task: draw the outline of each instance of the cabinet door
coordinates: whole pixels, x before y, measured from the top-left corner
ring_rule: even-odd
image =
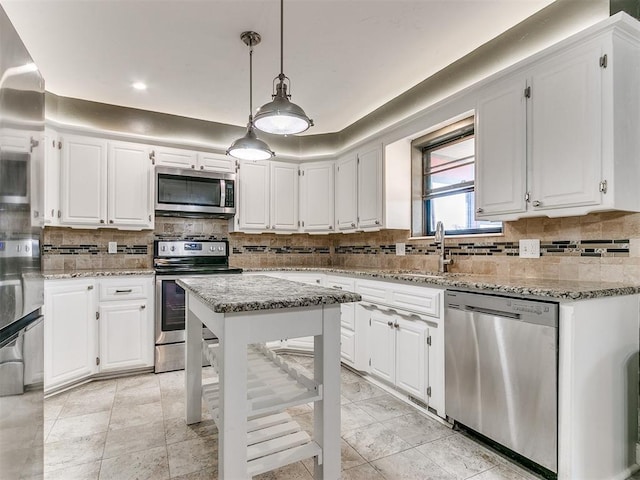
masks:
[[[153,217],[151,202],[151,187],[152,167],[146,146],[132,143],[118,142],[110,142],[108,158],[108,222],[110,226],[134,228],[152,228]]]
[[[602,52],[599,42],[589,42],[562,54],[536,67],[531,79],[530,118],[531,147],[530,157],[532,180],[530,187],[532,207],[535,211],[560,207],[598,204],[601,200],[599,189],[601,178],[602,144],[602,69],[598,63]]]
[[[146,300],[128,300],[130,301],[109,302],[102,304],[99,309],[100,315],[100,349],[99,353],[100,361],[100,371],[104,372],[151,366],[154,362],[153,355],[153,342],[152,325],[149,318]]]
[[[521,77],[516,77],[490,87],[483,92],[476,108],[475,127],[476,160],[475,175],[475,190],[476,218],[502,218],[496,216],[526,212],[526,203],[525,199],[527,178],[526,171],[527,160],[526,155],[526,98],[525,94],[526,80]]]
[[[270,162],[270,224],[272,230],[293,232],[298,230],[298,165],[279,162]]]
[[[316,162],[301,165],[300,192],[300,216],[302,229],[306,232],[328,232],[333,230],[334,226],[334,174],[334,162]]]
[[[353,367],[355,364],[355,333],[349,329],[341,328],[341,357],[342,361],[348,365]]]
[[[62,224],[72,225],[105,226],[107,217],[106,193],[107,185],[107,140],[69,135],[62,138],[61,181],[61,198]]]
[[[358,184],[357,193],[357,225],[361,228],[381,228],[382,224],[383,180],[383,163],[382,146],[378,145],[371,149],[364,151],[358,155],[357,170]]]
[[[57,133],[49,130],[45,130],[44,161],[44,217],[45,225],[52,226],[58,225],[61,218],[60,201],[60,151]]]
[[[197,161],[198,169],[205,171],[224,172],[235,173],[236,169],[235,168],[236,164],[234,158],[224,155],[212,153],[197,153]]]
[[[153,156],[155,160],[155,164],[170,167],[195,169],[197,164],[197,152],[187,150],[165,147],[154,147],[153,152]]]
[[[45,389],[64,385],[83,378],[96,372],[97,347],[96,342],[96,331],[95,284],[90,281],[60,281],[45,285]]]
[[[238,183],[239,193],[239,203],[238,210],[236,215],[240,230],[247,231],[261,231],[269,229],[269,163],[264,161],[250,161],[240,160],[239,165]]]
[[[336,228],[342,231],[355,229],[357,222],[357,202],[358,198],[357,191],[357,157],[355,153],[346,156],[339,159],[336,166],[336,181],[335,185],[336,191],[335,198],[336,224]]]
[[[370,362],[370,373],[390,383],[394,383],[396,370],[395,366],[396,348],[394,324],[397,318],[392,315],[378,310],[372,310],[370,318],[369,340]]]
[[[427,345],[426,341],[428,328],[425,322],[408,320],[400,317],[396,319],[397,328],[395,326],[396,334],[396,386],[410,394],[422,400],[426,401],[427,367]]]

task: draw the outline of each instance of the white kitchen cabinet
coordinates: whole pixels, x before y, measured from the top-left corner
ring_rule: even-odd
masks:
[[[188,150],[168,147],[154,147],[151,152],[151,156],[156,166],[157,165],[186,169],[196,169],[198,161],[197,152]]]
[[[57,133],[53,130],[45,129],[44,144],[44,222],[46,226],[58,226],[61,219],[60,190],[61,160],[61,143],[59,142]]]
[[[68,135],[62,139],[61,181],[61,218],[60,225],[75,227],[87,227],[91,228],[108,227],[124,229],[152,229],[154,218],[152,200],[152,169],[147,146],[133,143],[110,141],[96,138]]]
[[[640,93],[637,88],[640,77],[640,42],[624,31],[630,27],[622,22],[572,44],[555,48],[552,52],[539,54],[520,69],[489,83],[479,94],[476,112],[476,217],[488,220],[513,220],[523,217],[546,215],[552,217],[583,215],[593,211],[614,210],[640,211],[640,192],[637,187],[640,165],[634,160],[640,148],[640,140],[636,134],[640,127],[640,109],[628,106],[640,104]]]
[[[317,286],[323,285],[324,281],[324,276],[325,275],[311,272],[279,272],[277,276],[284,279]],[[286,340],[286,347],[296,350],[300,350],[313,352],[314,348],[314,337],[300,337],[298,338],[291,338]]]
[[[185,169],[189,169],[207,171],[235,173],[235,160],[231,157],[221,154],[210,152],[198,152],[190,150],[168,147],[161,147],[155,146],[150,153],[155,165]]]
[[[298,230],[298,165],[289,163],[266,161],[248,161],[240,160],[238,181],[239,187],[239,206],[236,221],[240,231],[251,233],[271,232],[278,233],[291,233]]]
[[[296,232],[298,229],[298,208],[299,200],[298,196],[299,174],[299,168],[297,164],[270,161],[270,216],[271,230],[277,232]]]
[[[143,277],[135,276],[100,278],[51,280],[45,282],[45,388],[49,392],[103,373],[115,373],[153,367],[154,355],[153,276]]]
[[[374,309],[370,314],[369,350],[371,363],[370,368],[371,374],[393,385],[407,393],[423,401],[428,401],[426,388],[428,372],[427,342],[428,328],[425,322],[418,320],[410,320],[396,313]]]
[[[153,171],[150,167],[147,146],[122,142],[109,142],[108,151],[107,213],[109,226],[140,228],[153,228],[154,213],[151,184]]]
[[[341,305],[341,357],[343,362],[348,365],[357,369],[365,369],[358,360],[362,355],[361,349],[362,349],[360,329],[356,329],[356,303],[346,303]],[[333,288],[345,291],[355,292],[355,282],[353,278],[332,275],[325,278],[325,286],[329,288]]]
[[[216,172],[236,173],[236,163],[235,159],[229,156],[220,154],[197,152],[197,167],[199,170]]]
[[[336,222],[337,230],[345,232],[358,230],[376,230],[383,227],[383,153],[381,144],[375,144],[350,153],[338,159],[336,166]]]
[[[335,206],[336,228],[340,231],[353,231],[357,226],[357,201],[358,197],[357,192],[357,156],[354,152],[338,159],[336,166],[335,195]]]
[[[62,140],[61,177],[61,224],[71,226],[85,226],[89,227],[106,226],[107,214],[106,196],[107,192],[107,141],[103,139],[71,135],[65,135]]]
[[[363,151],[358,154],[358,213],[357,220],[358,228],[363,229],[378,229],[382,226],[383,210],[383,157],[381,145],[375,145]]]
[[[331,233],[334,228],[334,212],[335,190],[334,186],[335,176],[334,170],[335,162],[331,161],[301,163],[300,170],[300,218],[301,228],[304,232],[315,233]]]
[[[96,283],[94,279],[48,280],[45,285],[44,324],[45,380],[45,389],[48,390],[83,379],[97,372],[96,336],[97,332],[95,287]]]
[[[152,278],[133,278],[103,279],[100,283],[99,326],[99,346],[100,372],[106,372],[147,367],[152,367],[154,363],[154,326],[151,301],[152,283]]]

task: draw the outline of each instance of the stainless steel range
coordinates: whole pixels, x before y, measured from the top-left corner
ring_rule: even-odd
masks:
[[[229,247],[227,241],[154,241],[154,267],[156,274],[156,315],[155,330],[156,334],[155,361],[155,373],[184,369],[185,343],[185,291],[175,283],[177,279],[183,277],[206,276],[214,274],[242,274],[242,268],[229,268]],[[215,336],[203,326],[203,337],[209,341],[215,341]]]

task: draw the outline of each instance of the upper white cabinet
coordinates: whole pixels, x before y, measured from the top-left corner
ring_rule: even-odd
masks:
[[[240,160],[238,180],[239,188],[239,210],[236,216],[237,227],[241,231],[258,233],[261,232],[289,233],[298,231],[298,165],[284,162],[266,161],[248,161]]]
[[[44,224],[47,226],[54,226],[58,225],[61,219],[60,190],[60,172],[61,166],[60,162],[61,144],[58,139],[57,133],[53,130],[45,129],[44,150]]]
[[[627,33],[627,25],[614,24],[605,30],[567,46],[557,48],[551,53],[539,55],[524,68],[488,84],[480,93],[476,113],[476,213],[478,218],[496,220],[513,220],[521,217],[545,215],[554,217],[581,215],[594,211],[609,210],[640,211],[640,191],[637,187],[640,169],[636,153],[640,151],[640,93],[637,87],[640,77],[640,42]]]
[[[208,152],[198,152],[184,149],[180,149],[168,147],[154,147],[150,154],[156,165],[186,169],[235,173],[236,164],[234,159],[228,156],[220,154]]]
[[[381,144],[376,144],[348,154],[338,159],[336,166],[336,226],[339,231],[353,231],[357,229],[373,230],[383,228],[383,153]]]
[[[334,161],[329,161],[302,163],[300,169],[300,225],[302,231],[312,233],[328,233],[334,230]]]
[[[152,170],[147,146],[132,143],[107,141],[102,139],[70,135],[62,137],[61,182],[61,225],[89,227],[111,227],[125,229],[144,229],[153,228],[152,181]]]

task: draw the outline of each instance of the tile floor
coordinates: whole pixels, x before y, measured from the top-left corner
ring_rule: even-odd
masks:
[[[205,412],[201,423],[190,426],[184,424],[183,372],[148,374],[90,383],[47,399],[45,403],[45,479],[84,480],[170,479],[193,480],[217,478],[217,430],[210,416]],[[421,413],[354,373],[342,368],[342,467],[344,480],[420,479],[529,480],[537,478],[497,454]],[[261,480],[312,480],[313,461],[304,461],[255,477]],[[312,406],[304,405],[288,410],[303,428],[310,430],[312,423]],[[312,359],[304,356],[287,356],[302,370],[311,368]],[[210,369],[204,369],[204,376],[212,376]]]

